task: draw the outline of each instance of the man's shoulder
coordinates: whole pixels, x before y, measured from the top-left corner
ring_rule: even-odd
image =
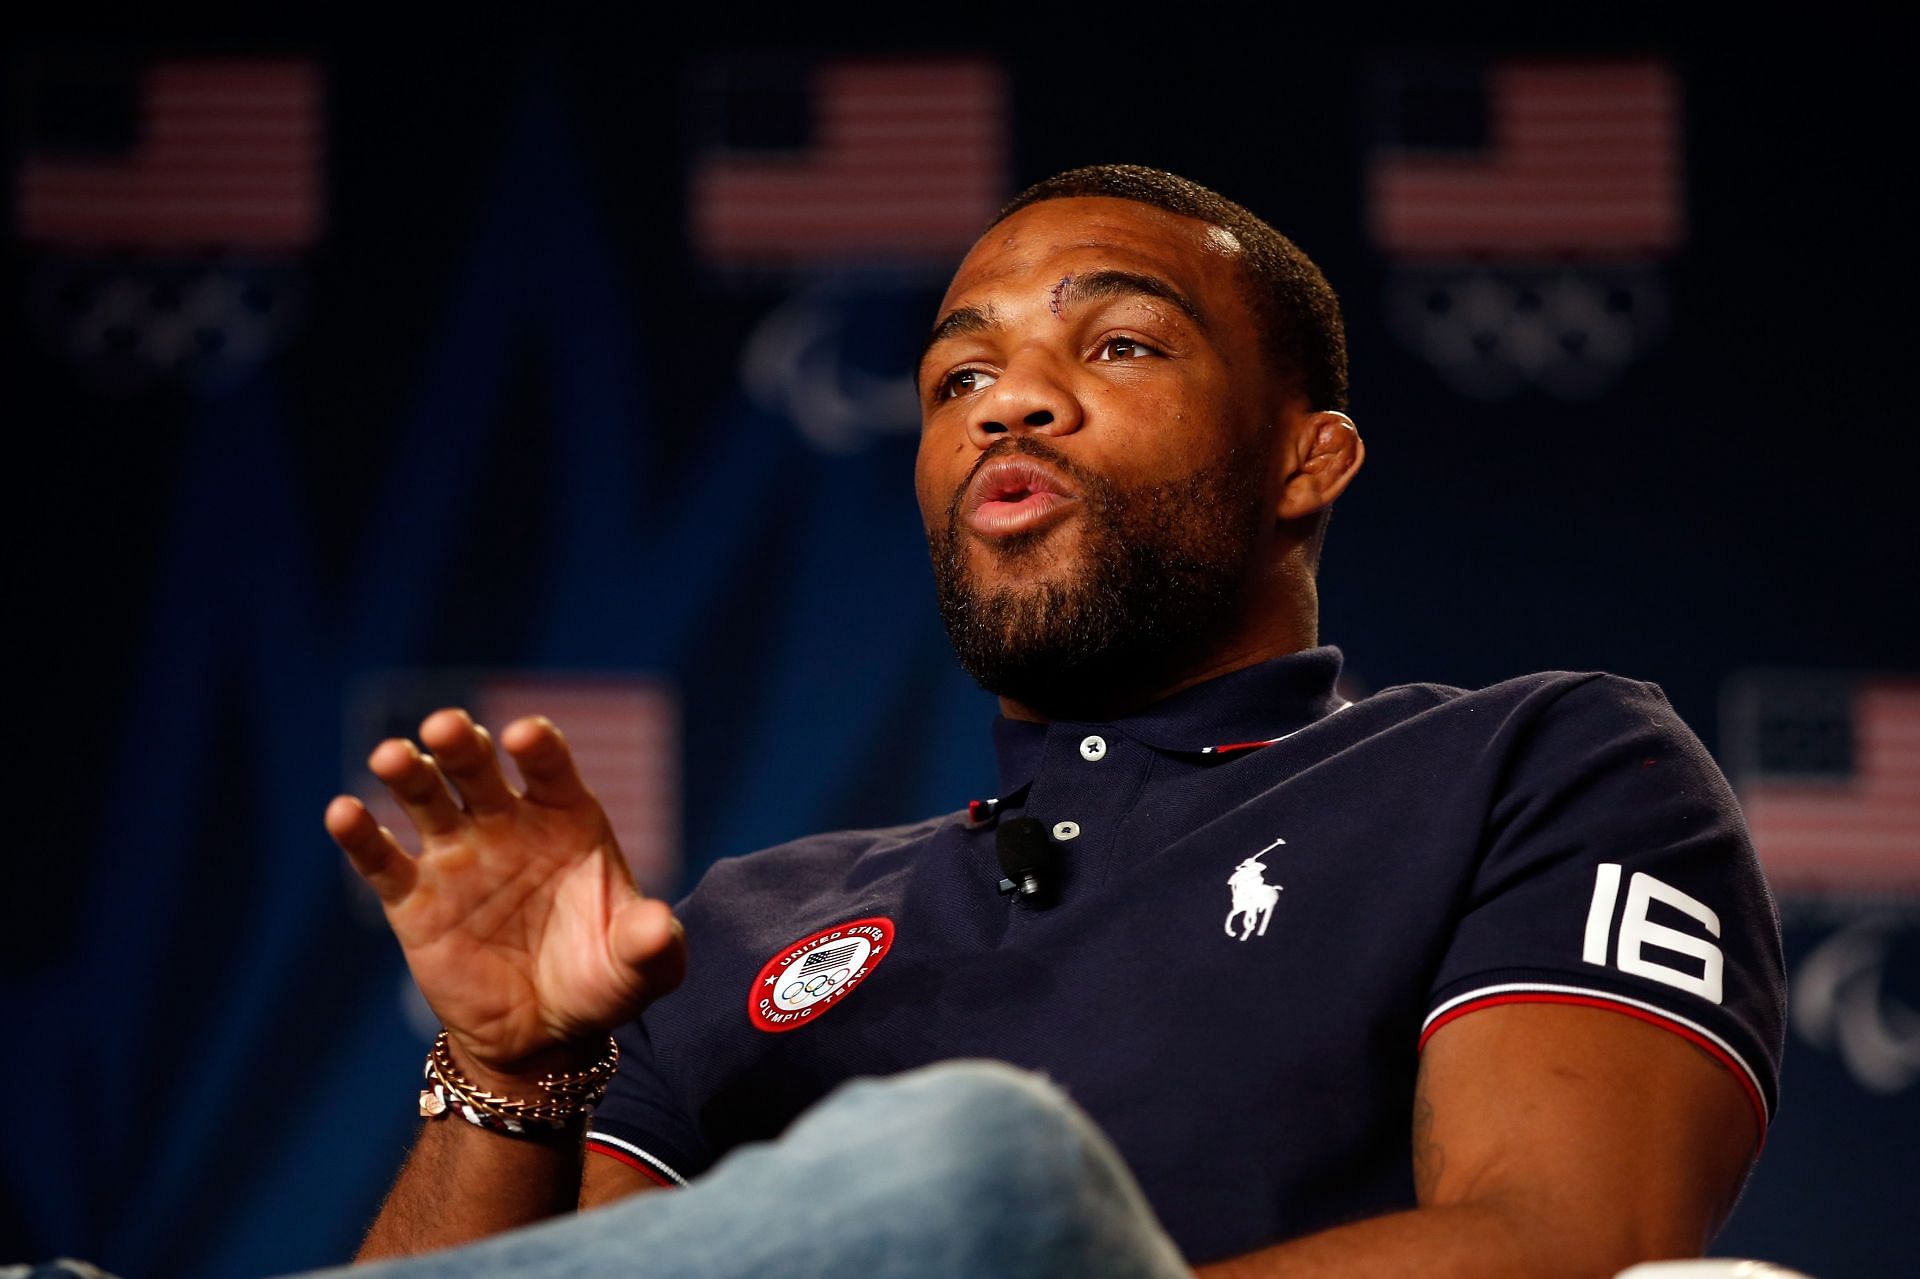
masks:
[[[1450,756],[1463,764],[1470,755],[1492,761],[1542,751],[1580,754],[1625,740],[1662,743],[1704,767],[1710,757],[1697,734],[1680,718],[1658,684],[1603,671],[1552,670],[1517,676],[1475,689],[1432,683],[1396,684],[1363,697],[1325,721],[1329,741],[1345,746],[1369,746],[1400,756],[1423,758]]]
[[[892,826],[822,832],[739,855],[725,857],[712,864],[693,891],[696,896],[722,895],[730,899],[759,895],[777,895],[788,899],[816,891],[835,891],[845,887],[856,872],[904,863],[944,830],[965,826],[965,812],[959,811]]]
[[[1389,767],[1444,762],[1451,775],[1480,774],[1497,792],[1523,785],[1528,777],[1541,786],[1578,785],[1609,769],[1647,767],[1673,791],[1731,812],[1736,806],[1723,772],[1698,734],[1675,710],[1658,684],[1607,672],[1554,670],[1524,675],[1474,689],[1427,684],[1394,686],[1363,699],[1333,719],[1355,718],[1351,743],[1383,751]]]
[[[1588,717],[1627,714],[1673,718],[1672,708],[1657,684],[1603,671],[1551,670],[1521,675],[1476,688],[1424,682],[1393,685],[1373,693],[1353,704],[1384,718],[1409,720],[1434,715],[1449,719],[1482,719],[1489,723],[1522,723],[1543,715]]]

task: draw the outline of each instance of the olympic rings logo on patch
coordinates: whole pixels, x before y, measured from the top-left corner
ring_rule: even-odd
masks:
[[[863,981],[891,949],[895,927],[887,917],[869,917],[823,929],[782,949],[761,968],[748,995],[749,1018],[757,1028],[772,1033],[788,1032],[817,1018]]]

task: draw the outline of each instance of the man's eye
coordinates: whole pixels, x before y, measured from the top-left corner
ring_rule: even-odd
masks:
[[[939,384],[938,395],[941,400],[952,399],[984,389],[998,379],[996,374],[977,368],[961,368],[947,375]]]
[[[1111,338],[1102,343],[1097,359],[1104,361],[1122,361],[1135,360],[1156,353],[1153,348],[1138,340],[1125,338]]]

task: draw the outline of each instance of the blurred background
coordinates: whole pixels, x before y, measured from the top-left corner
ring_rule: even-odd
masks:
[[[1475,686],[1543,668],[1604,669],[1658,682],[1734,778],[1780,898],[1794,994],[1782,1107],[1763,1161],[1717,1250],[1853,1277],[1906,1269],[1920,1167],[1920,694],[1912,392],[1915,347],[1910,67],[1864,30],[1712,31],[1535,16],[1278,35],[1220,26],[1174,41],[1156,15],[1106,12],[1054,31],[904,19],[788,45],[726,32],[674,45],[644,16],[545,32],[436,29],[383,37],[233,24],[140,33],[14,33],[4,51],[6,229],[0,256],[0,392],[16,531],[14,751],[25,762],[0,898],[0,1262],[78,1253],[135,1279],[276,1274],[347,1257],[409,1144],[419,1058],[433,1030],[378,913],[323,834],[319,814],[380,738],[453,701],[496,723],[539,707],[568,727],[645,886],[674,895],[716,859],[824,828],[908,821],[990,792],[989,701],[954,666],[936,618],[909,476],[918,423],[909,369],[950,271],[999,202],[1029,182],[1083,162],[1144,162],[1201,180],[1266,217],[1314,255],[1345,300],[1367,469],[1333,519],[1322,571],[1323,639],[1344,648],[1353,692],[1416,680]]]

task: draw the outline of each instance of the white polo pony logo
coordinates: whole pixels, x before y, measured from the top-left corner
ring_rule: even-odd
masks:
[[[1232,904],[1225,921],[1224,930],[1228,936],[1235,936],[1235,921],[1240,920],[1240,930],[1235,940],[1245,941],[1257,931],[1259,935],[1264,935],[1282,888],[1265,882],[1266,865],[1258,859],[1285,843],[1284,839],[1277,839],[1259,853],[1242,861],[1226,882],[1232,893]]]

